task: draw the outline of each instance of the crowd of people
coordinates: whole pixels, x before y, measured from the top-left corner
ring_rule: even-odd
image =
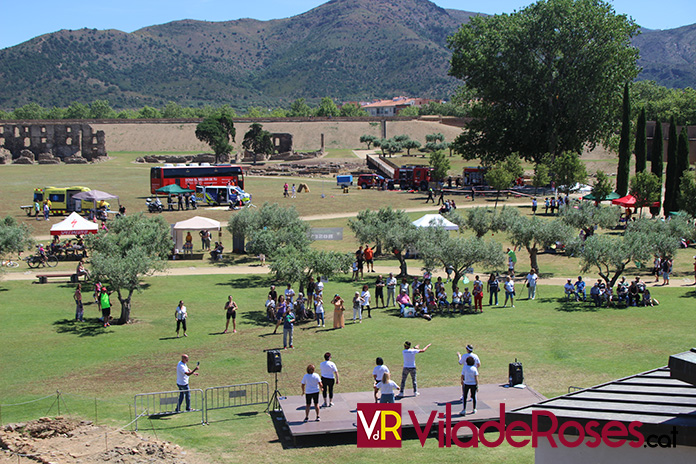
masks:
[[[609,307],[621,305],[628,307],[643,306],[654,306],[659,304],[659,301],[652,297],[651,293],[645,282],[638,276],[629,283],[623,275],[616,286],[615,292],[611,286],[606,284],[602,279],[598,279],[592,286],[589,291],[589,300],[596,307],[606,306]],[[564,290],[566,297],[566,301],[588,301],[586,284],[581,275],[577,279],[574,284],[569,278],[564,286]]]

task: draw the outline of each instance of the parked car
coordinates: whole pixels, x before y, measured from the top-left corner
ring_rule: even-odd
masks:
[[[367,189],[373,187],[379,187],[385,182],[385,178],[379,175],[373,174],[361,174],[358,178],[357,184],[363,189]]]

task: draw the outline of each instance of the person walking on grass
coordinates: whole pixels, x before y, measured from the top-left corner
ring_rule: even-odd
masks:
[[[293,338],[294,332],[295,315],[289,308],[286,312],[283,318],[283,348],[287,350],[288,344],[288,338],[289,340],[289,346],[291,349],[294,348],[293,342],[294,342]]]
[[[302,392],[306,399],[305,415],[304,422],[309,421],[309,412],[311,407],[311,403],[314,402],[314,406],[316,414],[316,421],[320,421],[320,413],[318,401],[319,393],[323,386],[320,376],[315,371],[315,367],[313,364],[309,364],[306,369],[307,373],[303,376],[301,384]]]
[[[80,322],[84,322],[84,311],[82,299],[81,287],[81,283],[78,283],[74,293],[74,299],[76,303],[76,311],[75,320]]]
[[[510,276],[506,276],[506,281],[504,285],[505,295],[505,301],[503,307],[507,306],[508,301],[510,299],[511,307],[515,308],[514,302],[515,290],[514,286],[514,282]]]
[[[183,301],[180,301],[176,308],[175,313],[175,318],[177,323],[176,326],[176,335],[179,339],[179,334],[180,328],[183,328],[183,333],[184,337],[187,337],[187,326],[186,322],[187,318],[187,309],[185,305],[184,307]]]
[[[360,296],[360,292],[356,290],[353,300],[353,323],[355,323],[358,317],[358,323],[362,323],[362,305],[363,301]]]
[[[229,328],[230,318],[233,322],[233,333],[236,333],[236,313],[238,308],[236,304],[232,299],[232,295],[228,296],[228,300],[225,304],[226,318],[226,325],[225,329],[223,333],[227,333]]]
[[[414,392],[414,396],[419,396],[420,394],[417,389],[417,372],[415,359],[415,355],[426,351],[432,344],[427,345],[421,350],[417,344],[414,348],[411,348],[411,342],[407,340],[404,344],[404,350],[402,351],[403,359],[402,377],[399,395],[396,397],[400,398],[403,397],[405,385],[408,375],[410,375],[412,380],[412,384]]]
[[[534,300],[536,295],[536,289],[538,278],[538,276],[535,269],[532,268],[526,277],[526,286],[528,290],[528,299]]]
[[[105,327],[110,326],[111,305],[109,295],[112,293],[108,291],[107,286],[101,286],[99,298],[99,303],[102,314],[103,322]]]
[[[334,406],[333,399],[334,394],[333,391],[334,384],[339,385],[339,376],[336,364],[331,359],[331,353],[327,351],[324,355],[324,360],[320,365],[320,370],[322,387],[323,407],[329,407]],[[328,393],[328,402],[327,399],[327,391]]]
[[[337,293],[335,295],[331,302],[334,306],[333,325],[333,329],[340,329],[345,327],[344,313],[345,309],[344,304],[344,300]],[[322,301],[320,298],[320,302]]]

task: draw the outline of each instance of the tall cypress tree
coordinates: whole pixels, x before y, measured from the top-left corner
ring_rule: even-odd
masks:
[[[644,172],[646,168],[647,160],[647,147],[646,124],[646,112],[644,107],[641,111],[637,122],[635,147],[634,149],[636,160],[635,169],[635,173]]]
[[[619,154],[616,185],[616,192],[622,197],[626,195],[628,191],[630,160],[630,150],[629,146],[630,130],[630,110],[629,87],[627,82],[624,88],[622,122],[621,134],[619,148]]]
[[[674,192],[672,210],[677,212],[681,203],[681,192],[680,187],[681,179],[684,174],[689,168],[689,141],[687,128],[683,127],[678,140],[676,160],[676,174],[675,176],[677,180],[674,188]]]
[[[677,170],[676,164],[677,160],[677,142],[678,144],[677,130],[674,116],[671,116],[669,130],[667,156],[667,164],[665,180],[665,196],[663,204],[663,210],[665,217],[669,217],[669,213],[674,211],[676,186],[678,179],[676,172]]]
[[[663,160],[663,156],[664,146],[662,124],[659,118],[655,121],[655,129],[651,149],[651,172],[655,174],[662,182],[664,169]]]
[[[663,163],[663,150],[664,144],[663,137],[662,124],[659,118],[655,121],[655,128],[651,148],[651,172],[657,176],[660,181],[661,186],[662,185],[664,168]],[[661,208],[659,206],[655,207],[650,206],[650,211],[653,216],[658,215]],[[660,190],[660,197],[657,201],[661,202],[662,193]]]

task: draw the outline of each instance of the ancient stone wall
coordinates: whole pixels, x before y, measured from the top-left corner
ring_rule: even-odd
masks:
[[[39,161],[39,155],[46,154],[52,155],[57,159],[64,161],[69,158],[81,157],[91,161],[107,155],[105,144],[105,131],[94,131],[89,124],[75,123],[50,123],[46,122],[36,123],[15,122],[11,123],[3,122],[0,126],[0,148],[4,148],[10,152],[14,161],[22,156],[26,157],[27,151],[33,154],[33,161]]]

